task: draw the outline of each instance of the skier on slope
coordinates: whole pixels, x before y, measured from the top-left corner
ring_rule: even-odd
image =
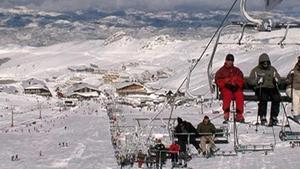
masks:
[[[287,77],[286,81],[288,85],[287,90],[286,92],[288,96],[292,98],[293,106],[293,112],[294,120],[300,122],[300,56],[298,56],[298,61],[294,67],[289,73]]]
[[[232,100],[236,100],[236,121],[239,122],[244,122],[245,120],[243,115],[244,107],[244,97],[243,93],[244,79],[243,74],[239,68],[235,67],[233,63],[234,61],[234,57],[232,54],[228,54],[225,59],[225,61],[224,66],[223,66],[216,72],[215,81],[220,90],[222,96],[223,102],[224,119],[225,124],[229,119],[230,115],[230,104]]]
[[[277,125],[278,121],[277,117],[279,113],[280,101],[280,95],[278,89],[278,82],[280,78],[280,76],[277,71],[272,65],[271,67],[271,62],[268,55],[264,53],[259,56],[259,64],[253,69],[252,70],[249,77],[249,84],[253,86],[254,86],[254,90],[256,94],[259,99],[258,114],[260,118],[261,124],[263,125],[267,123],[266,117],[267,111],[267,102],[270,97],[272,103],[271,106],[271,113],[270,117],[269,126]]]

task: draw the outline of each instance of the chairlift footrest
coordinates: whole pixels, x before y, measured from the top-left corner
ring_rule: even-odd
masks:
[[[300,141],[300,132],[286,131],[280,131],[279,136],[280,140],[285,141]]]
[[[213,155],[215,156],[237,156],[237,153],[234,151],[218,151],[218,152]]]
[[[251,152],[256,151],[272,151],[274,150],[274,146],[273,144],[261,145],[241,145],[241,144],[237,146],[236,149],[237,152],[240,152],[253,151]]]

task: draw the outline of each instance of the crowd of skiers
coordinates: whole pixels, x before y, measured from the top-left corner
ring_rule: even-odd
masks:
[[[280,108],[280,104],[281,98],[278,86],[281,78],[276,68],[272,66],[268,54],[264,53],[259,56],[258,65],[252,69],[247,82],[245,82],[243,74],[241,70],[234,65],[234,57],[231,53],[226,56],[224,65],[217,71],[215,77],[215,81],[220,90],[223,102],[224,119],[226,123],[229,119],[230,113],[230,105],[232,100],[235,100],[236,104],[236,118],[235,116],[237,122],[244,122],[245,120],[243,115],[244,109],[244,99],[243,90],[245,83],[252,87],[259,101],[258,108],[258,114],[261,124],[263,125],[267,124],[267,104],[268,100],[271,100],[271,111],[269,121],[270,126],[276,125],[278,122],[277,116],[278,116]],[[289,73],[285,81],[288,86],[286,91],[288,96],[292,98],[293,111],[292,111],[294,120],[299,121],[300,119],[300,55],[297,62],[295,66]]]

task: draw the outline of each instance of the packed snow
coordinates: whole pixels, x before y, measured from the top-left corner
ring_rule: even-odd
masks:
[[[105,77],[111,77],[117,74],[119,78],[112,79],[114,83],[123,82],[129,80],[144,82],[147,87],[153,89],[176,90],[187,75],[189,68],[199,56],[209,39],[197,40],[180,40],[164,35],[148,38],[136,39],[123,32],[118,32],[105,40],[74,41],[46,47],[9,46],[0,48],[0,80],[1,84],[0,103],[1,115],[0,120],[1,150],[0,157],[0,169],[21,169],[30,168],[45,169],[56,168],[60,169],[67,168],[73,169],[120,168],[117,155],[126,152],[134,152],[139,149],[146,151],[144,143],[148,136],[153,140],[155,135],[163,136],[163,143],[170,144],[168,132],[165,128],[167,121],[159,120],[154,122],[142,121],[143,128],[139,129],[136,118],[151,118],[161,111],[158,118],[168,118],[170,113],[170,106],[164,103],[141,108],[118,104],[113,85],[105,82]],[[245,75],[249,74],[250,70],[257,65],[259,55],[263,52],[269,53],[273,65],[278,69],[283,78],[294,65],[297,57],[300,53],[299,43],[300,35],[300,30],[291,29],[283,48],[276,44],[281,40],[285,30],[280,30],[271,32],[247,33],[241,46],[234,44],[223,45],[219,46],[212,70],[216,71],[224,62],[224,58],[227,53],[235,54],[235,65],[241,68]],[[276,141],[275,150],[271,152],[254,152],[240,153],[236,156],[228,157],[213,157],[208,159],[195,155],[188,165],[193,168],[241,168],[245,169],[260,168],[299,168],[299,159],[300,147],[291,148],[289,142],[283,142],[279,140],[278,135],[281,127],[274,127]],[[25,95],[21,86],[21,82],[32,78],[36,78],[44,81],[53,93],[57,87],[66,88],[72,84],[80,82],[86,82],[91,83],[106,91],[108,95],[86,101],[81,101],[74,107],[64,107],[62,99],[56,97],[48,98],[32,95]],[[174,118],[179,116],[191,122],[196,126],[205,114],[216,119],[212,122],[220,126],[222,122],[222,113],[212,114],[220,110],[220,102],[212,99],[213,103],[207,102],[203,104],[203,113],[200,104],[192,101],[177,107],[172,114]],[[206,98],[211,98],[208,85],[206,70],[212,49],[210,47],[191,76],[190,91],[194,95],[201,95]],[[240,142],[257,144],[262,143],[275,143],[272,133],[272,128],[260,127],[255,133],[255,127],[239,124],[239,130]],[[245,109],[246,121],[256,122],[256,103],[247,103]],[[223,35],[221,41],[236,43],[240,35],[236,33]],[[233,151],[233,140],[232,127],[230,127],[230,143],[226,145],[218,145],[223,151]],[[17,93],[8,92],[2,88],[13,87]],[[158,72],[164,72],[164,77],[152,78],[152,75],[158,76]],[[14,124],[11,128],[11,116],[12,112],[14,116]],[[292,123],[292,128],[299,131],[300,127]],[[135,133],[143,133],[137,138],[133,137]],[[280,121],[282,121],[283,111],[281,110]],[[163,168],[170,168],[170,162]],[[151,134],[149,125],[154,127]],[[289,113],[290,105],[286,107]],[[127,139],[132,141],[125,144]],[[38,119],[41,112],[42,119]],[[185,86],[180,91],[185,91]],[[132,168],[138,168],[136,164]],[[264,43],[273,43],[269,45]]]

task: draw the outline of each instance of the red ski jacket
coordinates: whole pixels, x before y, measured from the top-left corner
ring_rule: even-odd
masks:
[[[170,145],[169,148],[169,152],[172,153],[178,153],[180,150],[180,146],[177,144],[174,143]]]
[[[231,66],[229,67],[224,64],[224,66],[219,69],[216,73],[215,80],[216,83],[219,87],[221,91],[224,89],[226,83],[229,83],[233,85],[237,85],[238,89],[243,89],[244,81],[243,73],[242,73],[240,69],[234,66]]]

